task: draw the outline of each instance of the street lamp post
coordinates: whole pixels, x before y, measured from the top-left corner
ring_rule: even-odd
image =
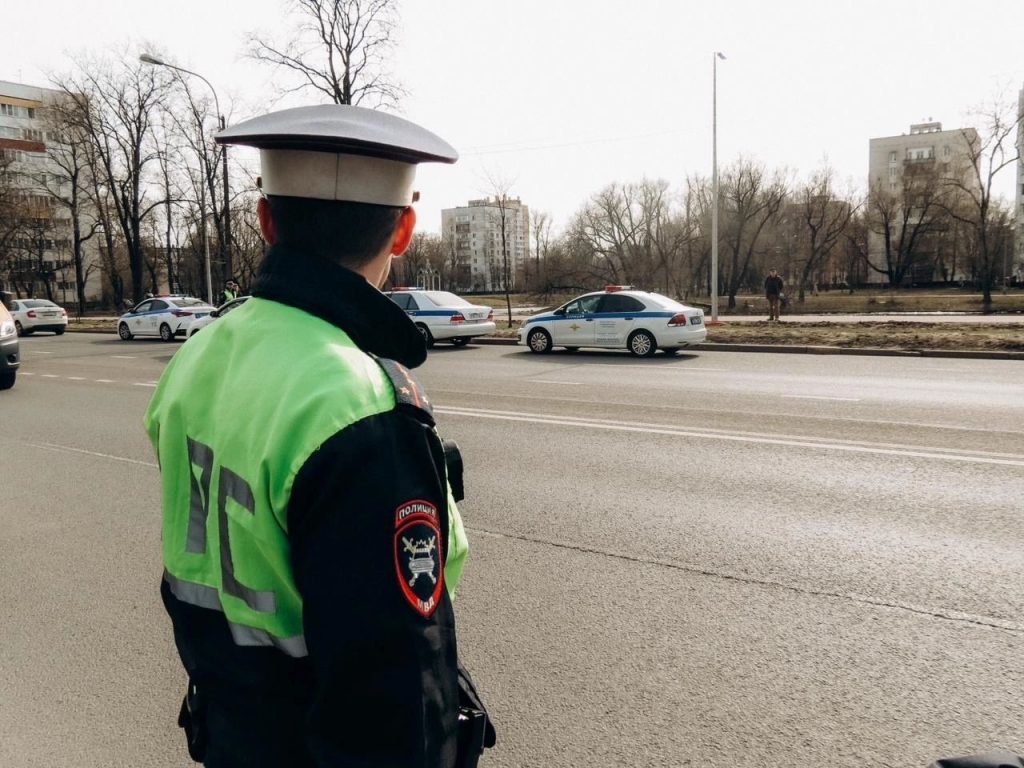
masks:
[[[712,212],[711,294],[712,323],[718,323],[718,224],[719,202],[719,189],[717,155],[717,60],[726,58],[724,54],[716,51],[713,55],[713,158],[712,179],[713,189]]]
[[[228,279],[233,277],[231,247],[231,233],[229,184],[227,146],[222,146],[224,200],[223,211],[224,255],[225,275]],[[165,67],[192,75],[202,80],[209,88],[213,96],[218,117],[219,130],[226,129],[226,120],[220,108],[218,96],[210,81],[198,73],[166,62],[143,52],[139,57],[140,62]],[[208,290],[208,298],[211,304],[213,300],[213,287],[210,278],[211,271],[208,244],[204,244]],[[203,230],[205,234],[205,211],[203,217]]]

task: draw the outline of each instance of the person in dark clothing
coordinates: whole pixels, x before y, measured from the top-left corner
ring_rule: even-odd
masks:
[[[784,283],[782,279],[777,273],[776,269],[771,269],[764,282],[766,297],[769,308],[769,321],[778,321],[783,292]]]
[[[448,473],[447,447],[437,434],[430,400],[409,371],[426,360],[425,342],[405,312],[380,292],[395,258],[409,246],[415,223],[413,181],[416,162],[455,162],[456,152],[438,137],[400,118],[350,106],[331,105],[280,111],[242,123],[216,136],[219,143],[259,146],[263,175],[257,213],[268,251],[255,279],[250,300],[186,344],[167,366],[145,417],[146,427],[159,459],[162,483],[164,571],[161,592],[189,684],[178,722],[185,728],[190,755],[210,768],[452,768],[470,766],[495,737],[474,687],[458,661],[452,598],[469,549],[452,490],[462,479]],[[465,702],[473,705],[472,751],[465,748]]]

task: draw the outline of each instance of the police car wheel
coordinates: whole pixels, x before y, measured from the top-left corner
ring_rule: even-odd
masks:
[[[547,332],[542,329],[532,330],[527,338],[527,343],[532,352],[537,353],[547,353],[551,351],[552,347],[551,338]]]
[[[632,354],[639,357],[651,357],[657,350],[654,338],[650,333],[644,330],[636,330],[630,336],[628,342],[629,349]]]
[[[170,327],[167,323],[160,324],[159,333],[160,337],[162,341],[168,342],[172,341],[174,337],[174,334]]]
[[[126,323],[120,323],[118,327],[118,334],[121,339],[125,341],[129,341],[134,337]]]
[[[15,323],[16,332],[19,337],[25,335],[23,326],[20,322],[16,320]]]
[[[467,345],[470,339],[467,337],[458,337],[452,339],[452,344],[457,347],[459,347]]]
[[[424,339],[427,348],[429,349],[433,347],[434,343],[434,339],[429,329],[423,324],[417,324],[417,327]]]

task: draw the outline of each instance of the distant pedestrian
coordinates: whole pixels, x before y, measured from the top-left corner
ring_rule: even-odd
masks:
[[[777,273],[776,269],[771,269],[764,282],[766,297],[769,308],[769,321],[778,321],[784,286],[783,280]]]

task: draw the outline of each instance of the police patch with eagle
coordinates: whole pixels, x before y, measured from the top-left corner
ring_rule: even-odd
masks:
[[[396,574],[401,591],[409,605],[423,617],[428,618],[433,614],[439,603],[443,586],[443,572],[444,558],[441,528],[436,505],[424,500],[414,500],[402,504],[395,512],[394,550]]]

